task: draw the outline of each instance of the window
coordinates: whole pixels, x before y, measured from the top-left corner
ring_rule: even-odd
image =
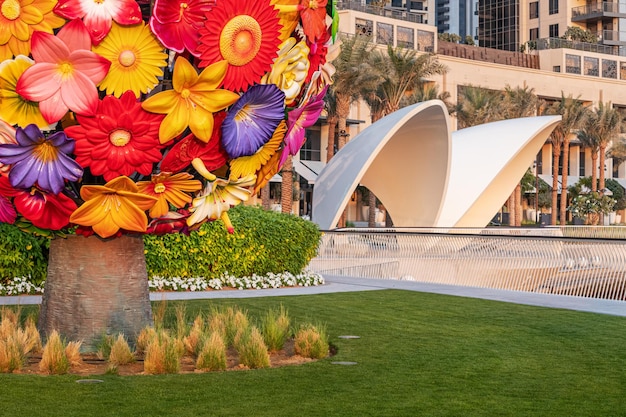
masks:
[[[534,28],[529,30],[529,40],[534,41],[532,40],[537,40],[539,37],[539,28]]]
[[[613,60],[609,60],[603,59],[602,62],[602,77],[616,79],[617,77],[617,62]]]
[[[599,60],[598,58],[590,57],[584,57],[584,75],[593,76],[599,76]]]
[[[549,0],[549,14],[551,15],[559,13],[559,4],[558,0]]]
[[[559,65],[557,66],[553,66],[553,72],[559,72],[560,74],[561,70],[561,66]]]
[[[579,154],[579,176],[583,177],[586,176],[585,171],[585,149],[582,145],[578,148],[580,149]]]
[[[355,34],[369,36],[369,37],[373,36],[373,21],[364,19],[360,19],[358,18],[356,19],[355,20]]]
[[[398,26],[397,29],[397,46],[410,49],[414,49],[414,29]]]
[[[539,2],[537,1],[530,3],[530,19],[537,19],[539,16]]]
[[[566,73],[575,74],[581,74],[581,60],[580,56],[568,54],[566,54]]]
[[[555,38],[559,37],[559,25],[557,24],[551,24],[553,25],[549,25],[549,37],[551,38]]]
[[[417,35],[418,46],[417,49],[421,51],[428,52],[434,52],[434,33],[428,31],[418,30]]]
[[[626,80],[626,62],[620,62],[620,79],[622,80]]]
[[[306,160],[311,161],[321,161],[321,151],[320,153],[321,146],[321,142],[320,131],[318,130],[307,129],[305,134],[306,138],[305,142],[300,151],[300,159],[304,161]]]
[[[376,41],[379,44],[389,45],[393,45],[394,43],[393,29],[393,25],[379,22],[377,22]]]

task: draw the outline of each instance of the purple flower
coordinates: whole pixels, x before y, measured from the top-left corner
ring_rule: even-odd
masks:
[[[265,144],[269,141],[278,125],[284,118],[284,106],[285,94],[274,84],[258,84],[249,88],[232,107],[222,125],[222,143],[229,157],[234,158],[252,155]]]
[[[0,144],[0,162],[4,164],[10,164],[9,181],[13,187],[25,189],[37,184],[39,188],[53,194],[59,194],[63,189],[65,180],[76,181],[81,178],[83,171],[82,167],[69,156],[74,150],[74,141],[68,138],[64,132],[57,132],[46,138],[35,124],[30,124],[23,129],[17,127],[16,132],[17,144]]]

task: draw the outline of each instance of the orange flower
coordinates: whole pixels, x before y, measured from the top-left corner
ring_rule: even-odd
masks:
[[[202,189],[202,183],[194,179],[192,175],[187,173],[179,173],[173,175],[169,173],[162,173],[152,176],[152,180],[137,182],[138,192],[157,198],[156,204],[151,208],[149,213],[151,218],[160,218],[168,213],[170,204],[177,208],[181,208],[192,201],[192,197],[185,192],[194,192]]]

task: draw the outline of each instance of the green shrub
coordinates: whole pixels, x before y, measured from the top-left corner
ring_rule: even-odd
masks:
[[[148,276],[218,278],[227,272],[239,277],[272,273],[290,272],[295,275],[301,273],[308,263],[316,254],[321,234],[315,224],[296,216],[262,210],[261,208],[248,206],[237,206],[228,212],[236,231],[232,234],[227,233],[221,220],[203,224],[198,231],[193,232],[188,236],[177,234],[171,234],[162,236],[146,235],[144,239],[148,272]]]
[[[15,226],[4,223],[0,223],[0,234],[2,238],[0,242],[0,284],[6,284],[14,278],[19,277],[30,277],[29,281],[36,286],[40,284],[46,279],[47,265],[47,257],[49,246],[49,239],[35,236],[22,231]]]

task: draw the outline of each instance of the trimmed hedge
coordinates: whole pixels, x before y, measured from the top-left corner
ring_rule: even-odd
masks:
[[[316,256],[321,234],[315,224],[295,216],[268,211],[249,206],[237,206],[228,212],[235,229],[234,234],[228,234],[221,220],[203,224],[201,228],[188,236],[180,234],[170,234],[162,236],[145,235],[144,239],[148,276],[169,278],[178,277],[189,277],[218,278],[224,274],[241,277],[271,273],[289,272],[295,275],[300,274],[312,258]],[[21,231],[15,226],[0,223],[0,233],[4,236],[0,240],[0,283],[6,283],[16,277],[30,277],[29,282],[39,284],[46,279],[49,239],[34,236]]]
[[[289,272],[295,275],[301,273],[312,258],[316,256],[321,234],[315,224],[295,216],[263,210],[257,207],[245,206],[237,206],[228,212],[235,229],[234,235],[227,233],[221,220],[203,224],[199,230],[188,235],[172,234],[161,236],[145,236],[146,261],[149,276],[174,277],[194,277],[217,278],[226,273],[240,277],[273,273]]]

